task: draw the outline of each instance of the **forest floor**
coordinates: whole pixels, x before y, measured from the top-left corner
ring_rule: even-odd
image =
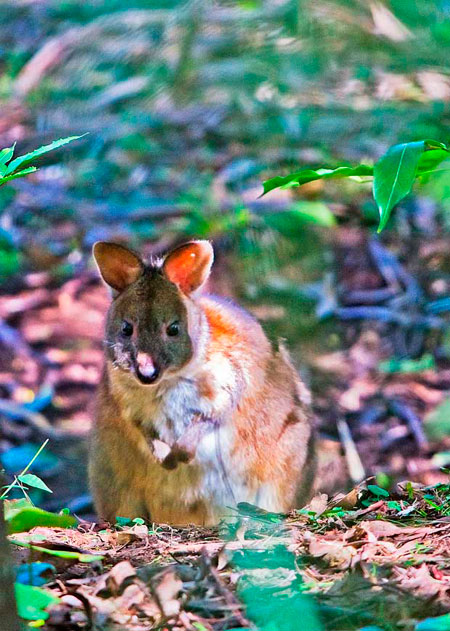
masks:
[[[42,567],[49,588],[61,601],[52,608],[44,629],[137,629],[160,628],[208,630],[260,628],[272,620],[274,629],[295,629],[300,614],[312,629],[358,629],[366,626],[424,631],[448,628],[448,619],[428,620],[450,612],[450,581],[448,539],[450,528],[450,489],[447,472],[449,439],[444,436],[446,413],[435,416],[450,387],[450,371],[444,356],[438,371],[425,354],[406,365],[387,359],[403,330],[375,320],[345,321],[339,327],[340,347],[330,353],[303,346],[302,361],[308,365],[320,432],[322,486],[330,495],[351,488],[351,477],[374,476],[349,492],[329,497],[319,491],[308,508],[285,517],[258,512],[253,507],[239,506],[234,522],[216,529],[193,527],[181,529],[121,520],[117,525],[95,524],[84,475],[86,441],[94,392],[100,375],[102,356],[102,325],[109,298],[92,270],[63,283],[50,283],[45,273],[24,275],[23,285],[0,296],[0,316],[2,320],[1,387],[12,396],[2,400],[2,463],[9,472],[17,472],[44,438],[50,438],[49,450],[43,451],[34,470],[52,487],[53,495],[37,492],[34,501],[52,511],[66,505],[80,520],[77,530],[38,528],[27,534],[14,535],[11,539],[49,549],[89,554],[84,563],[51,556],[38,549],[15,548],[16,560],[50,563]],[[352,291],[374,292],[383,283],[363,231],[346,229],[335,245],[342,305],[351,301]],[[445,243],[422,244],[414,259],[394,244],[389,246],[402,260],[402,284],[397,288],[407,310],[411,284],[418,274],[422,287],[427,279],[427,261],[446,256]],[[433,341],[429,336],[420,340],[424,352]]]
[[[289,630],[298,628],[300,618],[305,629],[355,629],[364,628],[433,630],[447,629],[450,606],[449,540],[450,518],[441,511],[450,503],[450,487],[426,488],[411,484],[398,487],[389,497],[376,485],[363,485],[331,503],[319,494],[305,510],[283,519],[271,514],[259,514],[251,507],[241,507],[233,527],[218,529],[194,527],[179,529],[162,525],[124,524],[113,529],[105,524],[96,525],[82,521],[76,530],[37,528],[29,534],[14,535],[14,541],[31,542],[42,548],[95,555],[89,564],[56,558],[41,551],[17,548],[16,555],[24,559],[57,565],[53,575],[47,569],[47,587],[61,600],[50,609],[45,629],[180,629],[191,631],[255,628]]]

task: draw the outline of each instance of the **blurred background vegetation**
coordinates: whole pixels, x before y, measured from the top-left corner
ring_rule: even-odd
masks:
[[[152,1],[1,0],[4,18],[0,27],[0,146],[16,143],[19,154],[60,137],[89,132],[83,139],[43,159],[40,171],[0,189],[0,313],[3,321],[2,397],[14,403],[15,420],[25,405],[44,415],[60,431],[85,433],[89,423],[86,402],[91,398],[101,362],[101,318],[107,303],[90,260],[90,248],[97,239],[118,240],[150,254],[190,237],[213,238],[218,256],[213,290],[238,298],[253,310],[272,335],[286,338],[313,389],[325,438],[337,440],[336,416],[340,413],[349,425],[369,472],[423,477],[450,459],[441,442],[439,463],[422,430],[421,419],[441,405],[450,386],[450,336],[446,335],[450,288],[450,259],[447,230],[450,225],[450,174],[442,169],[398,207],[381,241],[374,236],[378,219],[369,184],[350,181],[319,182],[259,198],[262,180],[303,167],[373,162],[393,144],[427,137],[448,143],[450,115],[450,0],[385,1],[331,0]],[[18,432],[10,413],[3,412],[3,464],[15,463],[23,441],[38,442],[35,433]],[[437,421],[440,440],[446,436],[441,415]],[[422,455],[409,467],[419,445]],[[30,357],[37,365],[30,373]]]

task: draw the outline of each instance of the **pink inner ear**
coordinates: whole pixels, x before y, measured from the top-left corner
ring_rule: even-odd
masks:
[[[195,242],[189,243],[175,250],[167,256],[164,265],[164,271],[169,280],[178,286],[183,293],[188,294],[196,290],[205,282],[208,277],[213,260],[213,252],[212,247],[207,241],[202,242]]]

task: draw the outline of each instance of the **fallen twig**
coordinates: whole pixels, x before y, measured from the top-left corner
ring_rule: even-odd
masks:
[[[339,434],[344,450],[350,476],[354,483],[358,483],[366,477],[364,468],[359,455],[348,425],[344,419],[338,419],[337,426]]]

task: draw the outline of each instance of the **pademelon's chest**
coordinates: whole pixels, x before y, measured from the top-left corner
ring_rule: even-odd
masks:
[[[178,499],[181,503],[197,499],[206,499],[213,506],[231,506],[240,501],[255,502],[256,489],[248,487],[248,482],[243,474],[245,462],[231,458],[235,439],[232,418],[225,416],[216,419],[212,418],[215,412],[214,401],[210,396],[202,396],[197,382],[189,380],[181,380],[176,383],[158,391],[156,397],[153,389],[140,389],[134,392],[129,405],[129,410],[133,412],[134,423],[138,423],[145,438],[144,451],[148,457],[153,480],[158,480],[163,500],[169,488],[175,488]],[[163,467],[152,448],[152,440],[156,439],[165,443],[170,449],[177,443],[182,442],[186,435],[190,431],[198,413],[211,417],[211,423],[206,425],[195,444],[195,454],[188,464],[181,463],[174,469],[168,470]],[[195,476],[191,476],[189,472],[191,468],[196,471]]]
[[[165,388],[154,397],[149,406],[149,413],[148,418],[144,419],[144,424],[150,423],[156,431],[160,440],[166,442],[170,445],[181,439],[198,413],[202,411],[202,400],[198,392],[198,388],[194,382],[186,380],[181,380],[168,387]]]
[[[195,453],[190,464],[179,464],[175,470],[166,472],[168,480],[177,480],[178,490],[181,502],[184,495],[184,486],[190,478],[186,473],[185,467],[194,467],[200,472],[193,489],[189,481],[188,496],[207,497],[216,505],[233,504],[235,492],[230,488],[236,486],[235,473],[230,468],[230,451],[233,439],[232,426],[227,419],[221,419],[220,423],[211,419],[211,423],[206,423],[198,435],[195,445]],[[148,402],[146,420],[141,424],[145,432],[153,430],[158,439],[171,447],[176,443],[182,443],[197,421],[198,413],[208,415],[213,413],[210,399],[200,395],[196,384],[188,380],[180,382],[165,390],[162,396]],[[236,489],[239,496],[240,489]]]

